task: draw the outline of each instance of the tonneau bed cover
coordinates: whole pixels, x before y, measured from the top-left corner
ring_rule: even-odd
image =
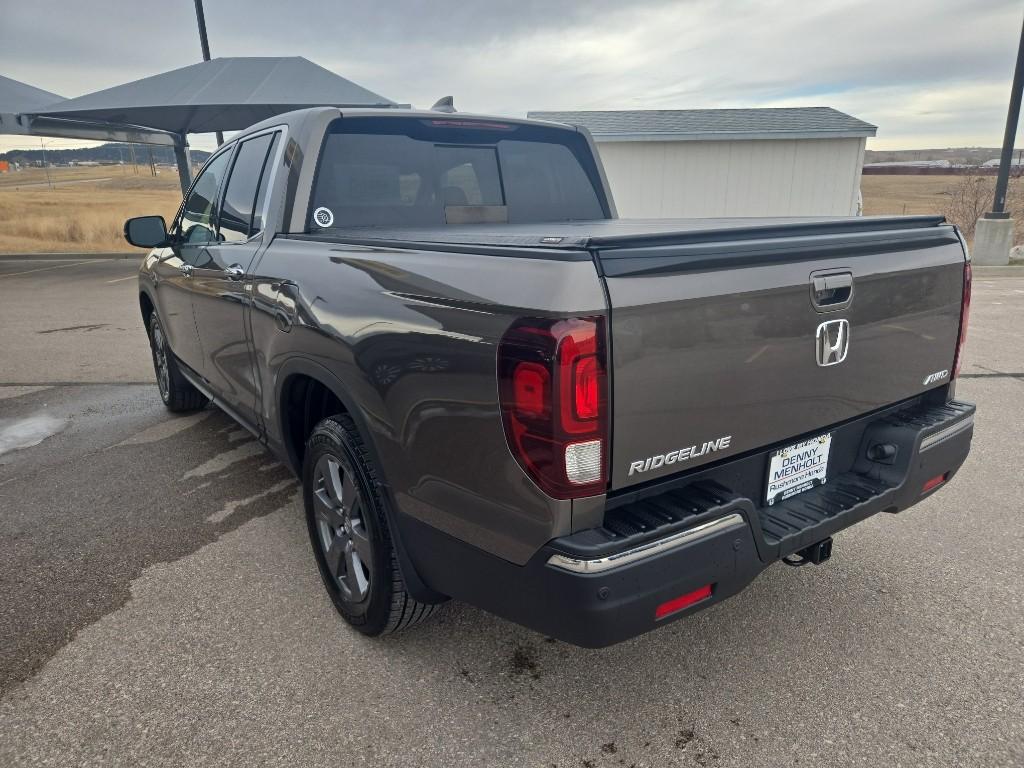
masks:
[[[726,241],[855,234],[900,231],[924,231],[940,227],[946,221],[940,216],[876,216],[872,217],[808,217],[665,219],[618,219],[520,224],[482,224],[476,225],[390,228],[378,227],[335,227],[307,235],[293,234],[286,237],[344,242],[370,242],[413,247],[420,245],[443,245],[554,249],[558,250],[621,249],[668,244],[678,245]]]

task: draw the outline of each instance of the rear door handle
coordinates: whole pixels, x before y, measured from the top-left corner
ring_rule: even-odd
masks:
[[[181,273],[184,277],[192,277],[193,271],[193,265],[187,263],[180,265],[179,269]]]
[[[236,263],[225,268],[225,273],[230,280],[239,280],[244,277],[245,269]]]

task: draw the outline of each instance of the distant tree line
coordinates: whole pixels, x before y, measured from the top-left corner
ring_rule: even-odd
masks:
[[[45,158],[48,163],[60,165],[83,162],[118,163],[123,160],[127,165],[131,160],[131,152],[128,143],[107,143],[95,147],[68,149],[38,149],[15,149],[0,154],[0,160],[27,165],[41,164]],[[152,145],[153,161],[159,164],[174,164],[175,160],[172,147]],[[136,162],[141,165],[149,164],[148,145],[134,144]],[[191,155],[193,163],[200,164],[210,157],[210,152],[193,149]]]
[[[954,148],[915,149],[901,150],[865,150],[864,163],[930,161],[944,160],[955,166],[978,166],[985,162],[1000,156],[1000,148],[970,147]]]

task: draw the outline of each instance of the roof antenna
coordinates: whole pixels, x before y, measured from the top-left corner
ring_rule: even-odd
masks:
[[[434,111],[446,113],[456,113],[452,96],[445,96],[440,99],[431,107],[431,111]]]

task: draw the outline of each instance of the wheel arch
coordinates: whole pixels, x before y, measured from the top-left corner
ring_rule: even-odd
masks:
[[[297,424],[292,418],[292,400],[296,395],[297,389],[314,385],[320,386],[355,423],[385,485],[387,485],[386,476],[376,445],[363,413],[348,390],[337,376],[321,364],[303,357],[292,357],[281,366],[276,375],[276,389],[274,397],[275,417],[288,464],[297,475],[301,475],[304,441],[315,424],[310,424],[303,435],[297,434]],[[331,414],[324,411],[320,418]]]
[[[148,333],[150,329],[150,320],[152,312],[155,311],[156,306],[154,301],[147,290],[140,290],[139,295],[139,303],[143,321],[145,327]]]
[[[331,396],[326,401],[329,406],[332,398],[353,421],[374,465],[379,480],[380,490],[386,501],[385,512],[402,575],[409,593],[418,601],[426,603],[438,603],[448,598],[429,587],[418,574],[409,556],[392,489],[387,480],[387,471],[362,408],[339,378],[324,366],[307,358],[294,357],[283,363],[277,373],[274,400],[276,412],[273,416],[277,421],[284,455],[289,466],[297,476],[302,477],[302,449],[315,424],[308,425],[309,418],[305,418],[301,438],[297,433],[298,420],[294,411],[297,388],[305,388],[307,397],[311,393],[308,389],[312,384],[322,388]],[[334,413],[319,412],[315,422],[325,417]],[[319,392],[312,395],[323,397]]]

